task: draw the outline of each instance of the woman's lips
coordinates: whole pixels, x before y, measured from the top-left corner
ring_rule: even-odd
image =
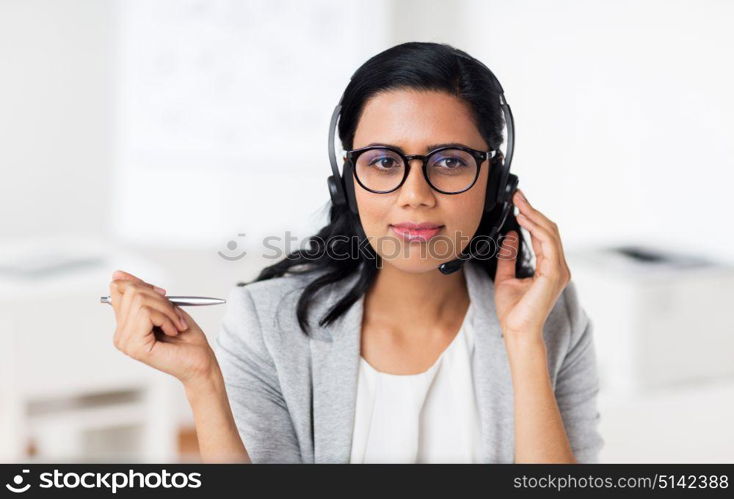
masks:
[[[391,230],[404,240],[410,242],[426,242],[439,233],[443,226],[430,227],[422,228],[399,225],[390,225]]]

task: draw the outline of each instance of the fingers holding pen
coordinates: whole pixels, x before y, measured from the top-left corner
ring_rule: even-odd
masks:
[[[127,288],[118,283],[127,282],[137,285],[137,287],[150,289],[163,296],[166,294],[166,290],[148,283],[141,279],[129,273],[119,270],[115,270],[112,275],[113,280],[110,284],[110,295],[112,298],[112,304],[114,308],[118,319],[122,316],[123,318],[127,316],[129,309],[129,300],[125,299],[124,293]],[[115,307],[115,303],[121,304],[121,307]],[[114,295],[118,295],[116,301]]]
[[[187,329],[188,325],[184,318],[182,311],[179,307],[175,306],[166,298],[151,288],[130,280],[114,280],[110,285],[111,292],[118,296],[113,296],[113,306],[117,297],[117,304],[118,311],[123,319],[131,317],[135,311],[143,307],[147,307],[157,311],[167,316],[171,322],[178,330],[183,331]]]
[[[157,286],[147,283],[141,279],[129,273],[125,272],[121,270],[114,271],[112,276],[114,280],[126,280],[140,284],[144,285],[151,288],[161,295],[165,296],[166,290]]]
[[[195,383],[190,380],[203,379],[210,380],[212,375],[217,375],[217,360],[205,334],[196,323],[177,303],[187,303],[198,304],[196,300],[188,301],[165,296],[165,290],[151,285],[129,274],[122,272],[115,272],[109,286],[111,300],[104,300],[114,308],[117,319],[113,337],[113,344],[115,348],[128,356],[163,372],[170,374],[185,383]]]
[[[174,337],[179,334],[180,323],[177,327],[178,320],[178,316],[176,313],[176,318],[172,319],[170,314],[165,313],[154,307],[144,305],[138,309],[135,319],[145,324],[150,323],[160,328],[166,336]]]

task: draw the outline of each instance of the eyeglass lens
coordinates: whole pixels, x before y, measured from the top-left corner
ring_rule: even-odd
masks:
[[[426,175],[429,183],[438,190],[449,193],[460,192],[467,189],[474,182],[477,175],[478,165],[476,158],[468,152],[458,149],[445,149],[432,154],[427,158]],[[393,151],[385,149],[370,149],[359,155],[355,165],[355,172],[361,184],[369,190],[378,191],[390,191],[396,189],[403,179],[406,169],[405,162],[401,156]]]

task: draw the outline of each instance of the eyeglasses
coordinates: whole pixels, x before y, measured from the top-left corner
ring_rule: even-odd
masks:
[[[465,191],[472,187],[478,178],[481,164],[487,159],[494,157],[496,150],[480,151],[464,146],[452,145],[434,149],[426,155],[406,155],[395,148],[387,146],[369,146],[345,152],[346,156],[353,169],[355,177],[360,186],[373,193],[390,193],[401,187],[409,173],[411,159],[421,159],[423,175],[430,186],[436,191],[446,194],[457,194]]]

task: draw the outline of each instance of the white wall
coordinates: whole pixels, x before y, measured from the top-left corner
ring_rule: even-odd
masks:
[[[517,123],[517,146],[513,165],[531,202],[559,224],[568,247],[629,239],[669,245],[673,248],[734,259],[734,233],[728,230],[732,213],[730,189],[734,179],[734,68],[732,61],[734,3],[714,0],[702,1],[625,0],[612,2],[579,0],[468,1],[464,10],[466,22],[462,27],[475,35],[465,50],[486,62],[502,82]]]
[[[111,171],[111,60],[111,15],[109,2],[94,0],[5,0],[0,3],[0,172],[0,236],[103,234],[107,231],[109,206],[109,175]]]
[[[326,180],[330,172],[327,153],[328,128],[332,110],[355,68],[373,54],[386,48],[388,11],[384,0],[354,0],[347,4],[333,0],[313,0],[192,2],[131,0],[117,3],[119,88],[116,95],[118,127],[114,217],[116,237],[129,241],[145,241],[159,245],[222,249],[227,241],[237,239],[238,232],[247,234],[243,243],[263,252],[262,236],[283,235],[287,229],[305,238],[325,222],[323,209],[329,198]]]

